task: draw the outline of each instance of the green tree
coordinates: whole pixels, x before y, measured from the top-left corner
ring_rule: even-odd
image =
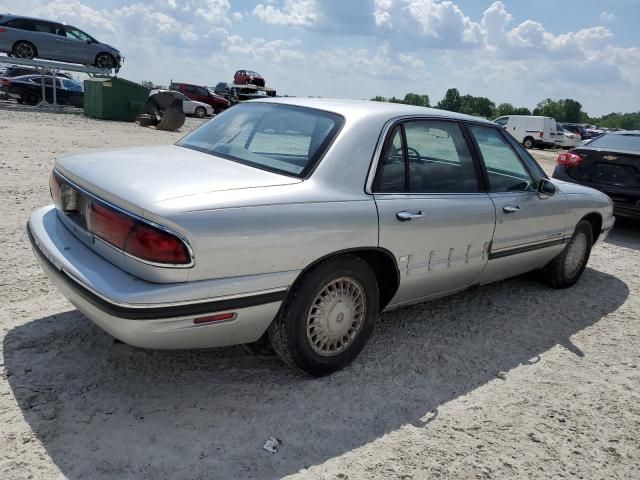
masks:
[[[444,98],[437,104],[437,108],[454,112],[459,112],[461,105],[461,100],[459,91],[455,88],[449,88],[445,94]]]
[[[430,106],[429,99],[428,95],[424,94],[425,95],[420,95],[416,93],[407,93],[404,98],[402,102],[404,104],[428,107]]]
[[[495,109],[495,103],[486,97],[477,97],[470,95],[465,95],[460,98],[460,107],[459,111],[466,114],[484,117],[487,118],[492,117]]]
[[[558,121],[567,122],[580,122],[582,115],[582,105],[578,101],[571,99],[555,100],[549,99],[545,99],[537,105],[533,112],[534,115],[538,115],[552,117]]]
[[[387,102],[387,98],[378,95],[372,98],[371,97],[371,101],[383,102]]]

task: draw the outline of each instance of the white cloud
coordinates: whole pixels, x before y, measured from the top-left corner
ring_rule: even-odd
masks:
[[[407,4],[406,9],[421,26],[423,35],[452,42],[461,42],[467,44],[479,44],[482,40],[481,29],[479,24],[471,21],[453,1],[419,0],[405,0]]]
[[[373,13],[375,25],[379,27],[383,26],[391,28],[392,26],[391,17],[392,15],[391,10],[394,4],[394,0],[374,0],[374,9]]]
[[[616,21],[617,19],[616,15],[607,11],[602,11],[599,18],[603,22],[608,23],[612,23]]]
[[[256,6],[252,13],[266,23],[279,25],[300,26],[313,26],[318,19],[318,10],[315,0],[285,0],[282,9],[270,4],[265,4],[261,3]]]

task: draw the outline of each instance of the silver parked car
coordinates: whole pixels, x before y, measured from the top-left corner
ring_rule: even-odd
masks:
[[[32,59],[37,58],[95,66],[104,69],[114,69],[119,70],[123,59],[119,51],[113,47],[98,41],[78,28],[52,21],[34,18],[5,14],[0,14],[0,52],[19,58]]]
[[[359,354],[369,338],[379,312],[451,294],[473,285],[482,285],[540,268],[550,285],[559,289],[576,283],[585,268],[594,242],[604,239],[614,223],[610,198],[594,189],[549,179],[526,151],[496,124],[473,117],[420,107],[361,101],[286,98],[248,101],[220,114],[173,145],[81,154],[57,159],[50,183],[54,204],[33,212],[28,223],[29,234],[42,267],[61,292],[84,314],[109,333],[131,345],[150,348],[184,348],[211,347],[255,342],[265,334],[284,361],[316,376],[342,368]]]

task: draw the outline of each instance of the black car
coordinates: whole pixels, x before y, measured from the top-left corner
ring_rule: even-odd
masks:
[[[37,105],[42,99],[42,85],[43,77],[40,75],[28,75],[14,78],[4,78],[0,81],[0,85],[7,93],[9,97],[16,99],[19,103],[23,103],[29,105]],[[56,78],[56,99],[58,104],[63,105],[69,105],[82,108],[84,101],[83,89],[81,84],[72,80],[65,78]],[[49,76],[44,77],[45,85],[45,93],[46,101],[53,102],[53,78]]]
[[[587,144],[573,149],[566,153],[559,154],[553,177],[558,179],[591,187],[606,193],[613,201],[615,214],[620,216],[640,218],[640,131],[621,131],[605,134],[592,140]]]
[[[25,66],[10,65],[0,69],[0,78],[12,78],[20,76],[31,75],[41,75],[41,72],[37,68]],[[58,72],[55,76],[59,77],[71,79],[71,77],[67,74]],[[51,75],[51,72],[45,71],[45,75]]]
[[[231,105],[238,103],[239,99],[238,98],[237,91],[229,86],[229,84],[225,82],[219,82],[213,89],[214,93],[223,97],[230,101]]]

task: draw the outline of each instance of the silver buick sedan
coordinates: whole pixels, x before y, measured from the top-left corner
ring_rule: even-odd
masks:
[[[473,117],[420,107],[349,100],[271,98],[240,104],[209,121],[173,145],[96,152],[59,158],[49,181],[54,204],[34,211],[27,230],[43,269],[62,293],[83,313],[111,335],[131,345],[148,348],[203,348],[255,342],[265,335],[283,361],[317,377],[347,366],[365,346],[380,312],[452,294],[473,285],[482,285],[538,269],[552,288],[572,286],[583,273],[593,244],[605,238],[614,223],[611,199],[596,190],[548,178],[532,157],[496,124]]]

